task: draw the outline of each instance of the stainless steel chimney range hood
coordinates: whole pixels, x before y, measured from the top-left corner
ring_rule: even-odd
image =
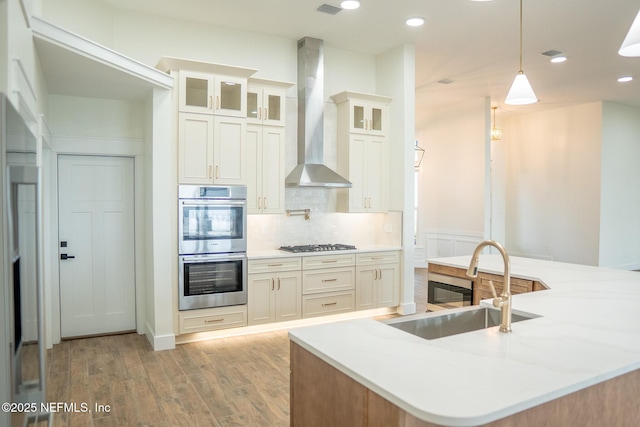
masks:
[[[323,41],[315,38],[305,37],[298,41],[298,164],[286,178],[285,187],[351,188],[350,182],[323,164],[324,86],[324,64]]]

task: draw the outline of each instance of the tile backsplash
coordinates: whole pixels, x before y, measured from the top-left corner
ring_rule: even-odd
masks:
[[[294,245],[336,243],[351,244],[358,246],[382,245],[401,246],[402,212],[376,213],[336,213],[336,190],[319,188],[286,188],[285,193],[285,208],[291,210],[310,209],[311,213],[308,221],[302,216],[286,216],[286,214],[258,215],[248,215],[248,250],[253,251],[275,249],[284,245]]]

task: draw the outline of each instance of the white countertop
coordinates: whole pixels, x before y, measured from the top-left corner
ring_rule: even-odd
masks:
[[[493,421],[614,377],[640,368],[640,273],[579,265],[511,257],[512,276],[540,280],[551,289],[513,296],[513,310],[533,313],[542,317],[512,324],[512,334],[500,334],[496,327],[434,340],[425,340],[371,319],[362,319],[290,330],[290,339],[393,403],[422,420],[449,426],[470,426]],[[502,275],[503,261],[499,255],[481,255],[479,270]],[[466,269],[471,257],[452,257],[429,260],[432,262]]]
[[[247,253],[247,258],[250,259],[279,258],[288,257],[302,257],[311,256],[328,255],[360,253],[370,252],[393,251],[402,250],[402,247],[378,245],[372,245],[368,246],[358,246],[357,249],[351,250],[324,251],[316,252],[302,252],[296,253],[284,251],[277,248],[257,250],[249,250]]]

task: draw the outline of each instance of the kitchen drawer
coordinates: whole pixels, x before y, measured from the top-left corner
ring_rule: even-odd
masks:
[[[354,311],[355,307],[355,291],[348,291],[346,292],[336,292],[313,295],[303,296],[302,307],[303,318],[313,317],[348,312]]]
[[[303,257],[303,270],[307,270],[325,268],[351,266],[355,265],[355,254],[331,254],[333,255],[311,256]]]
[[[357,254],[356,259],[356,265],[376,265],[386,263],[397,263],[399,260],[399,251],[392,251],[390,252],[379,252],[365,253]]]
[[[355,269],[352,267],[344,268],[327,268],[319,270],[303,271],[303,294],[308,294],[355,289]]]
[[[245,304],[240,306],[234,306],[190,311],[188,314],[179,314],[179,330],[180,334],[200,332],[237,327],[247,326],[247,309]]]
[[[300,257],[293,257],[289,258],[276,258],[268,259],[248,260],[248,274],[273,272],[288,271],[300,270],[302,265],[302,261]]]

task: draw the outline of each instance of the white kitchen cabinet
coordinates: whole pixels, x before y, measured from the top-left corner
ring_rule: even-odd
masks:
[[[247,326],[247,310],[245,305],[237,305],[233,306],[186,311],[180,313],[178,317],[179,329],[180,334],[203,332],[230,328]]]
[[[238,185],[246,185],[246,120],[242,118],[214,116],[214,123],[213,154],[213,184]]]
[[[284,127],[286,123],[286,93],[287,89],[294,85],[293,83],[259,79],[249,79],[247,93],[247,123],[254,124],[276,126],[280,126]]]
[[[355,307],[355,254],[334,254],[328,255],[303,257],[302,286],[302,317],[305,318],[353,311]]]
[[[209,184],[213,182],[213,116],[189,113],[179,113],[178,124],[178,129],[179,133],[178,138],[178,179],[180,183],[203,184]]]
[[[221,117],[192,113],[179,113],[178,124],[178,178],[180,184],[218,184],[241,185],[246,184],[246,124],[243,118]]]
[[[284,198],[285,190],[284,186],[285,170],[285,129],[281,127],[248,124],[246,137],[247,153],[247,208],[249,214],[262,214],[284,213]]]
[[[361,310],[394,306],[398,305],[399,301],[400,272],[399,269],[399,253],[396,251],[385,252],[358,254],[356,258],[356,309]]]
[[[231,76],[181,70],[179,70],[179,111],[186,112],[242,117],[246,117],[247,78]]]
[[[381,96],[346,91],[331,97],[338,105],[338,112],[340,119],[345,121],[347,132],[354,133],[384,136],[388,135],[388,123],[389,105],[391,98]]]
[[[388,165],[389,150],[387,133],[388,111],[388,106],[390,98],[373,95],[356,94],[351,92],[344,92],[332,97],[338,106],[338,153],[337,172],[352,182],[352,187],[348,189],[340,189],[337,194],[337,202],[338,210],[344,212],[386,212],[388,203],[388,182],[389,178]],[[375,120],[371,119],[371,124],[364,125],[362,129],[354,127],[354,123],[359,121],[360,113],[355,114],[365,105],[370,107],[362,111],[375,111]],[[370,119],[363,120],[368,123]]]
[[[302,314],[301,301],[302,294],[301,277],[301,263],[300,258],[289,258],[285,259],[276,259],[249,261],[248,300],[248,324],[253,325],[277,322],[300,319]]]

